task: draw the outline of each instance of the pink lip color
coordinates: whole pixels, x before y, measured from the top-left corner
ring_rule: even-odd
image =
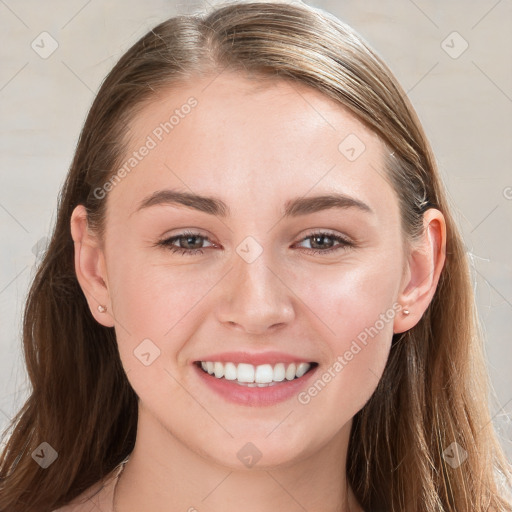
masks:
[[[257,353],[241,352],[227,352],[209,355],[197,359],[197,361],[225,362],[232,362],[236,364],[241,363],[251,364],[255,366],[265,364],[271,364],[272,366],[280,362],[289,364],[294,363],[309,362],[313,359],[305,359],[281,352],[271,351],[266,352]]]
[[[277,404],[297,395],[308,383],[316,372],[318,365],[311,369],[302,377],[289,381],[285,380],[272,386],[264,387],[251,387],[239,385],[236,381],[229,381],[223,378],[219,379],[203,371],[197,364],[193,364],[192,366],[206,385],[229,402],[250,406],[268,406]]]

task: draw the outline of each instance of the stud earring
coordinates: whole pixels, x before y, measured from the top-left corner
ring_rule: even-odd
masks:
[[[106,312],[107,308],[107,307],[102,305],[98,305],[98,308],[99,312],[103,313]]]
[[[410,312],[406,307],[403,311],[404,315],[409,315]]]

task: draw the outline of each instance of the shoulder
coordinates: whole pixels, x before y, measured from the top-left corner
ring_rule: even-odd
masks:
[[[121,468],[118,467],[98,482],[86,490],[67,504],[51,512],[96,512],[100,510],[103,512],[111,512],[113,500],[113,492],[116,481]]]

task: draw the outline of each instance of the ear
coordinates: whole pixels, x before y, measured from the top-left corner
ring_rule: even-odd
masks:
[[[102,325],[111,328],[114,324],[107,282],[105,259],[98,238],[89,230],[86,210],[83,205],[78,205],[74,210],[71,216],[71,232],[74,243],[74,252],[75,270],[78,281],[82,289],[94,318]],[[102,313],[98,310],[99,305],[107,306],[107,311]]]
[[[423,213],[423,234],[420,240],[414,242],[409,254],[397,301],[402,305],[403,309],[410,310],[408,315],[400,314],[395,317],[394,328],[394,333],[399,333],[409,330],[418,323],[433,298],[446,257],[446,226],[444,216],[439,210],[432,208]]]

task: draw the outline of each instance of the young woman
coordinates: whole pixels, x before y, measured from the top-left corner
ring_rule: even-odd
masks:
[[[54,234],[29,294],[24,319],[24,348],[33,393],[17,416],[0,462],[0,510],[7,512],[100,510],[104,512],[259,511],[359,512],[364,511],[451,512],[511,510],[504,491],[511,473],[494,434],[487,403],[487,382],[466,255],[428,142],[411,104],[388,68],[354,31],[327,13],[304,5],[262,2],[222,5],[207,13],[171,18],[144,36],[120,60],[103,83],[87,117],[62,194]]]

